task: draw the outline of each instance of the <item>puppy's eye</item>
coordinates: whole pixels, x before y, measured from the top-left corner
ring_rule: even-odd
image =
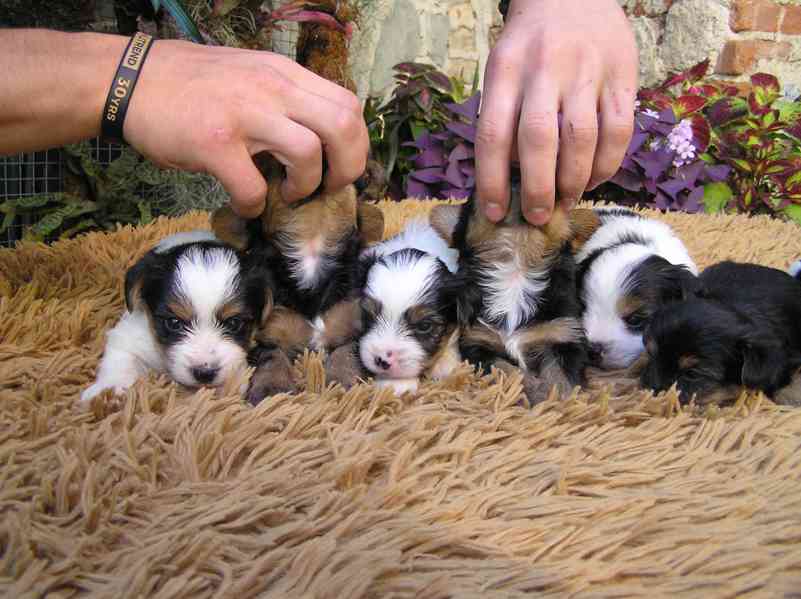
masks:
[[[175,317],[169,317],[163,319],[164,326],[166,330],[172,333],[176,333],[181,332],[184,328],[184,323],[179,319]]]
[[[416,332],[420,334],[426,335],[431,333],[434,327],[434,325],[431,321],[427,320],[423,320],[418,323],[414,326]]]
[[[241,332],[245,325],[245,320],[240,317],[235,316],[229,318],[225,320],[223,324],[226,329],[232,334],[237,334]]]
[[[623,320],[627,326],[633,329],[640,329],[644,328],[647,323],[647,316],[644,312],[636,311],[626,316]]]

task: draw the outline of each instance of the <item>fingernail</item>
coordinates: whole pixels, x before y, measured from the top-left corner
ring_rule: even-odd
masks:
[[[526,220],[530,223],[536,225],[542,225],[548,222],[550,214],[550,210],[540,207],[533,207],[527,211],[526,216]]]
[[[488,202],[485,207],[485,214],[487,218],[493,221],[497,221],[504,217],[502,205],[494,202]]]

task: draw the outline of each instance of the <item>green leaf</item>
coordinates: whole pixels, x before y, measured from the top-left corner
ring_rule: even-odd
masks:
[[[46,215],[29,228],[41,239],[51,234],[63,224],[64,216],[59,209]]]
[[[801,205],[797,204],[791,204],[786,206],[783,211],[786,216],[797,223],[797,224],[801,225]]]
[[[747,173],[751,173],[753,170],[750,164],[746,160],[740,159],[732,159],[731,161],[736,168]]]
[[[75,225],[65,230],[59,235],[59,239],[67,239],[73,237],[80,232],[84,231],[91,228],[96,227],[96,222],[92,219],[85,219],[80,221]]]
[[[2,224],[0,224],[0,233],[5,232],[13,223],[16,217],[16,212],[12,210],[5,212],[5,215]]]
[[[727,184],[723,182],[713,182],[705,185],[704,188],[703,202],[705,207],[705,211],[709,214],[716,214],[724,211],[731,200],[733,196],[733,192]]]
[[[160,0],[151,0],[151,4],[153,8],[154,12],[158,12],[160,8],[160,4],[161,4]]]
[[[63,194],[57,194],[46,194],[31,196],[17,198],[14,202],[19,209],[29,210],[45,206],[52,201],[62,201]]]
[[[139,201],[137,205],[139,213],[139,219],[141,224],[145,224],[150,223],[153,219],[151,208],[149,203],[144,201]]]
[[[428,127],[423,123],[419,121],[415,120],[410,120],[410,127],[413,139],[415,140],[419,139],[420,135],[428,131]]]
[[[161,3],[174,19],[179,29],[188,37],[193,41],[203,45],[204,41],[195,23],[188,14],[179,0],[161,0]]]

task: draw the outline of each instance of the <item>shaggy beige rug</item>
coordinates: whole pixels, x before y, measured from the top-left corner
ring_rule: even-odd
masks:
[[[7,597],[205,598],[292,597],[515,597],[527,595],[590,597],[801,597],[801,410],[778,407],[760,397],[744,396],[729,408],[680,409],[673,393],[656,398],[646,392],[597,388],[529,409],[519,407],[520,381],[498,373],[480,380],[464,368],[444,382],[425,384],[417,395],[398,398],[363,385],[347,391],[326,386],[319,360],[309,355],[299,365],[307,380],[304,393],[272,397],[254,409],[242,403],[234,391],[189,393],[159,377],[138,383],[123,399],[81,413],[75,402],[94,374],[107,329],[121,313],[123,271],[164,234],[207,225],[206,214],[198,214],[110,234],[94,234],[48,246],[28,244],[0,254],[0,592]],[[725,257],[784,267],[801,254],[801,232],[796,226],[760,218],[676,215],[661,216],[677,229],[701,267]],[[428,210],[428,202],[384,206],[392,235],[406,216]]]

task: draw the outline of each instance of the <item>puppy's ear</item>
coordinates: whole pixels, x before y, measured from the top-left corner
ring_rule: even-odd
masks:
[[[453,246],[453,236],[460,218],[462,207],[461,205],[452,205],[440,204],[433,207],[430,213],[429,221],[433,229],[447,242],[449,246]]]
[[[578,252],[601,225],[600,219],[595,211],[590,209],[572,209],[569,214],[569,218],[571,229],[571,246],[573,253]]]
[[[254,307],[256,311],[254,315],[262,328],[273,311],[277,286],[272,266],[277,258],[277,252],[269,246],[261,246],[255,250],[242,257],[243,284],[249,305]]]
[[[660,303],[669,303],[675,301],[682,301],[693,296],[699,287],[698,279],[685,266],[673,264],[660,256],[652,256],[646,260],[647,267],[656,277],[656,286]]]
[[[216,237],[240,251],[244,251],[248,249],[251,244],[251,228],[247,219],[241,217],[234,213],[230,206],[226,205],[216,210],[211,217],[211,226]]]
[[[365,244],[371,244],[379,242],[383,239],[384,231],[384,218],[383,211],[375,205],[359,201],[357,209],[357,225]]]
[[[742,385],[754,389],[759,389],[770,395],[789,382],[789,372],[791,368],[785,348],[779,343],[772,339],[764,336],[748,336],[742,341],[740,349],[743,357],[743,364],[741,374]]]
[[[129,312],[133,312],[141,306],[143,301],[142,290],[148,273],[152,274],[158,262],[158,255],[153,251],[149,251],[126,272],[125,281],[125,301],[126,307]]]

